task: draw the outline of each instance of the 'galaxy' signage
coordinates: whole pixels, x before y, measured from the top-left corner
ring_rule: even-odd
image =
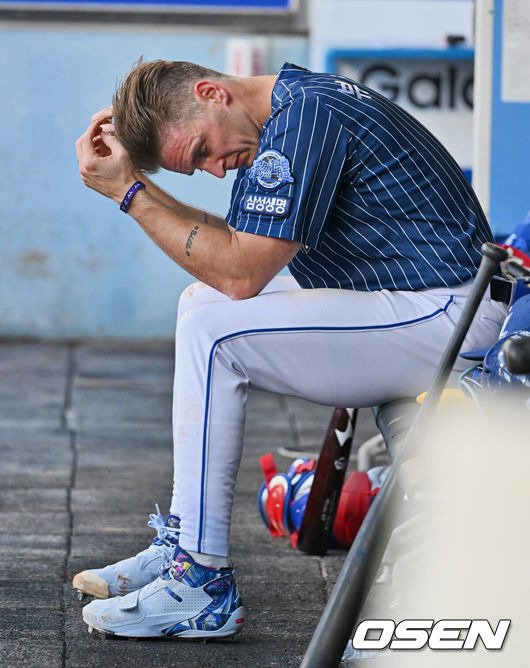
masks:
[[[436,62],[428,61],[419,63],[410,61],[384,61],[378,60],[355,63],[345,63],[340,72],[381,93],[391,100],[406,108],[443,110],[467,109],[471,110],[473,106],[473,61],[451,62]]]
[[[440,109],[444,108],[454,109],[462,106],[472,109],[473,105],[473,71],[453,64],[449,64],[427,67],[405,67],[395,64],[377,62],[359,68],[359,82],[380,92],[391,100],[404,106],[409,105],[421,109]]]

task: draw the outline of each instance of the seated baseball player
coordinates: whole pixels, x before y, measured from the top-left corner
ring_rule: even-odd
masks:
[[[336,74],[317,74],[287,63],[275,76],[235,78],[189,63],[157,61],[136,64],[114,95],[113,106],[98,112],[76,145],[83,183],[108,197],[137,222],[172,259],[200,281],[183,292],[178,311],[174,397],[174,487],[168,516],[152,515],[149,524],[158,532],[151,546],[130,559],[75,575],[74,587],[97,598],[82,609],[88,628],[130,637],[223,637],[238,633],[245,618],[229,555],[229,529],[235,479],[241,456],[246,401],[249,388],[281,393],[332,406],[369,406],[425,390],[457,321],[481,259],[480,246],[493,237],[474,193],[457,164],[435,138],[410,115],[373,90]],[[222,179],[228,170],[238,170],[226,219],[186,205],[159,189],[146,175],[160,168],[190,175],[202,169]],[[486,295],[464,345],[469,349],[488,346],[496,339],[506,308]],[[287,265],[292,276],[276,276]]]

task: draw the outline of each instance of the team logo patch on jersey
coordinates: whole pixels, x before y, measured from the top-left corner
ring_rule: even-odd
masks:
[[[247,213],[264,214],[282,217],[287,217],[289,213],[292,198],[288,197],[282,197],[271,195],[252,194],[246,194],[243,200],[243,211]]]
[[[294,182],[291,172],[289,161],[285,156],[275,149],[268,149],[259,154],[255,159],[250,170],[249,178],[251,183],[258,185],[266,189],[274,189],[284,184]]]

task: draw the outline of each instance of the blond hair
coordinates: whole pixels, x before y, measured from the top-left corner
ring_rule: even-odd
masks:
[[[113,110],[116,135],[129,154],[136,168],[149,172],[155,172],[159,167],[164,132],[169,124],[181,127],[193,118],[201,118],[203,111],[194,94],[194,84],[202,79],[230,79],[231,77],[193,63],[158,60],[143,63],[141,58],[133,67],[116,91],[113,97]]]

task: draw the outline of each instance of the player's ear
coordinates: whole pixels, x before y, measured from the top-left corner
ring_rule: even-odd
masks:
[[[210,101],[210,102],[226,104],[230,101],[230,94],[226,88],[218,82],[207,80],[200,80],[194,85],[194,94],[203,101]]]

